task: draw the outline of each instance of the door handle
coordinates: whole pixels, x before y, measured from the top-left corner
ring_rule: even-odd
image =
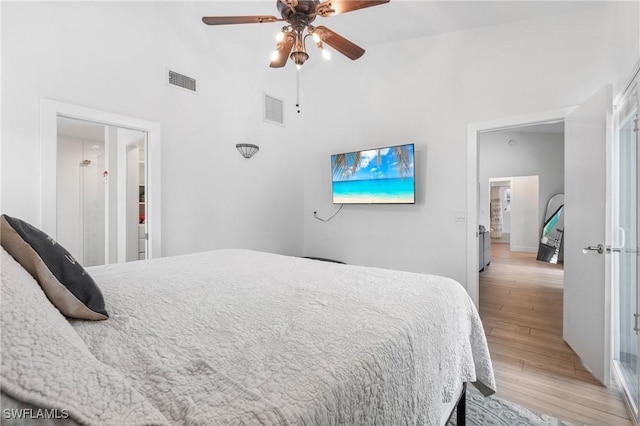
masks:
[[[598,246],[588,246],[582,249],[583,254],[587,254],[590,251],[595,251],[599,253],[597,254],[602,254],[604,250],[603,249],[603,245],[601,244],[596,245]]]

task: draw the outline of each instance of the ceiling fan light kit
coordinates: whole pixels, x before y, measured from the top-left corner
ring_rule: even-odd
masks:
[[[299,70],[309,57],[306,50],[305,41],[308,36],[312,36],[317,48],[321,50],[323,57],[328,60],[331,56],[329,51],[324,48],[325,43],[352,60],[356,60],[364,54],[365,50],[327,27],[322,26],[314,27],[311,23],[319,16],[324,18],[386,3],[391,0],[329,0],[322,2],[318,0],[277,0],[276,4],[282,18],[268,15],[242,16],[203,17],[202,21],[208,25],[221,25],[255,23],[288,22],[277,36],[277,43],[276,50],[272,53],[270,67],[279,68],[286,66],[287,59],[291,59]]]

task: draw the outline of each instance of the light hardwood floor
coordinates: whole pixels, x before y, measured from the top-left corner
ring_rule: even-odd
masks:
[[[602,426],[633,425],[617,387],[603,387],[583,365],[575,353],[562,339],[563,270],[561,265],[553,265],[536,261],[536,254],[509,252],[509,244],[492,244],[492,262],[480,275],[480,289],[479,310],[485,329],[495,371],[498,389],[497,395],[541,413],[549,414],[579,425]]]

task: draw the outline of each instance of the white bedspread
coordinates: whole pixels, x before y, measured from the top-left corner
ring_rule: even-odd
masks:
[[[438,424],[441,402],[449,399],[460,381],[474,381],[483,393],[492,393],[495,384],[484,333],[477,312],[462,286],[452,280],[440,277],[329,263],[244,250],[223,250],[133,263],[90,268],[89,272],[103,291],[111,319],[102,322],[70,321],[74,329],[100,364],[126,378],[127,389],[152,424],[157,422],[158,411],[171,424],[279,424],[283,425],[374,424]],[[130,415],[131,423],[138,423],[144,417]],[[110,402],[96,410],[114,410]],[[84,418],[93,419],[101,413],[89,413]],[[96,392],[89,383],[87,392]]]

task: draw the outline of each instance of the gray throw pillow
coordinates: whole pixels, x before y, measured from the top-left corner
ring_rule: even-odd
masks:
[[[73,258],[69,252],[42,231],[23,221],[3,214],[0,219],[0,240],[2,247],[18,261],[38,282],[49,299],[58,310],[67,317],[91,320],[103,320],[108,318],[103,295],[94,281],[80,264]]]

